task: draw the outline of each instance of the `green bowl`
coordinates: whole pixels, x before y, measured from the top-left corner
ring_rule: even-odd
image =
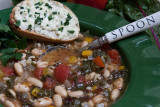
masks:
[[[113,47],[117,48],[120,52],[122,56],[123,60],[127,66],[129,70],[129,82],[127,87],[128,87],[125,93],[113,106],[114,107],[160,107],[160,52],[156,46],[150,39],[146,34],[142,33],[141,34],[135,35],[129,38],[120,41],[113,44]],[[70,4],[66,3],[65,4],[70,7],[77,16],[79,19],[81,30],[82,32],[87,31],[89,31],[92,35],[101,36],[105,34],[105,33],[120,27],[128,23],[126,20],[108,12],[100,10],[86,6],[74,4]],[[1,10],[0,13],[0,18],[2,19],[2,23],[8,23],[9,14],[11,13],[12,8],[8,8],[10,9]]]

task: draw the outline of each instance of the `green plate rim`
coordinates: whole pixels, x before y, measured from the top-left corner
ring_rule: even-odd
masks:
[[[160,90],[160,53],[157,47],[156,46],[150,39],[146,34],[142,33],[137,35],[136,35],[126,39],[120,41],[113,44],[113,47],[117,48],[120,51],[123,58],[130,71],[130,77],[128,87],[126,93],[112,106],[115,107],[160,107]],[[124,25],[128,23],[126,20],[108,12],[100,10],[86,6],[76,4],[64,3],[69,7],[70,7],[77,16],[79,18],[80,24],[82,31],[84,31],[89,30],[91,34],[100,36],[108,32]],[[0,13],[0,19],[1,17],[3,23],[7,23],[9,15],[11,11],[11,7],[10,9],[1,10]]]

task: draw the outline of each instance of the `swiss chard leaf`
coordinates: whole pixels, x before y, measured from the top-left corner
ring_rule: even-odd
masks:
[[[144,17],[135,1],[136,0],[109,0],[104,10],[111,12],[122,17],[131,22],[135,21],[136,20],[140,19]],[[142,9],[143,9],[147,16],[148,15],[152,14],[159,11],[160,11],[160,2],[157,1],[159,0],[137,0],[137,1]],[[160,38],[160,31],[159,26],[157,26],[153,28],[156,33]],[[146,32],[152,39],[153,37],[153,35],[151,31],[150,30],[146,30]]]
[[[22,55],[21,53],[13,53],[14,58],[18,60],[21,59]]]
[[[27,40],[24,36],[22,39],[17,42],[17,48],[19,49],[23,49],[27,47]]]
[[[1,55],[0,58],[1,62],[4,66],[8,63],[7,62],[13,59],[19,60],[20,58],[21,60],[22,54],[20,53],[16,53],[16,50],[19,49],[23,49],[27,47],[27,39],[25,38],[20,38],[12,31],[11,30],[8,25],[5,25],[0,23],[0,36],[1,34],[0,43],[0,49],[1,47],[0,54]]]
[[[15,48],[8,48],[4,49],[1,49],[0,52],[2,54],[8,54],[13,52],[17,49]]]
[[[1,59],[1,63],[5,66],[6,66],[7,62],[14,57],[12,56],[14,55],[6,54],[2,54],[0,58]]]
[[[0,32],[6,32],[11,31],[11,30],[8,25],[0,24]]]
[[[7,62],[12,59],[16,59],[17,60],[21,59],[22,55],[22,53],[6,53],[4,54],[3,54],[0,56],[1,62],[5,67],[7,63]]]

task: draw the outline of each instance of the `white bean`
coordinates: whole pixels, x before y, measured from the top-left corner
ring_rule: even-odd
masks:
[[[42,54],[41,50],[37,48],[35,48],[31,51],[32,55],[33,55],[37,57]]]
[[[112,64],[108,65],[107,69],[111,72],[112,72],[118,69],[118,65],[116,64],[110,63]]]
[[[46,62],[38,61],[37,64],[37,68],[44,68],[48,66],[48,62]]]
[[[83,41],[81,47],[81,48],[89,44],[88,43],[87,41]]]
[[[26,59],[26,54],[24,53],[22,53],[22,58],[20,59]]]
[[[22,107],[19,101],[17,100],[12,100],[11,102],[13,103],[15,107]]]
[[[30,76],[27,80],[27,82],[28,82],[33,85],[35,86],[42,87],[43,87],[43,83],[38,79],[31,77]]]
[[[85,79],[92,80],[95,76],[96,74],[97,73],[93,72],[91,73],[85,77],[87,78]]]
[[[14,98],[16,98],[16,94],[15,91],[14,91],[11,89],[7,90],[12,94]]]
[[[3,77],[3,81],[7,81],[11,79],[8,77]]]
[[[97,107],[107,107],[103,105],[105,104],[104,103],[100,103],[95,106]]]
[[[91,99],[89,102],[88,100],[88,106],[90,107],[94,107],[94,104]]]
[[[92,99],[93,103],[99,103],[103,101],[103,95],[100,94],[96,96]]]
[[[0,94],[0,102],[4,102],[6,99],[6,98],[5,94]]]
[[[108,79],[109,75],[110,77],[110,73],[107,69],[103,71],[105,72],[103,74],[104,78]]]
[[[101,80],[102,78],[100,74],[95,74],[94,81],[94,82],[98,80]]]
[[[62,97],[58,94],[56,94],[53,96],[53,100],[56,107],[61,107],[63,103],[62,101]]]
[[[85,96],[84,95],[83,91],[72,91],[74,92],[68,91],[68,95],[71,97],[78,98]]]
[[[104,102],[103,101],[104,107],[108,107],[108,102]]]
[[[20,103],[15,102],[15,104],[14,102],[15,107],[22,107]]]
[[[118,89],[114,89],[111,93],[111,97],[110,95],[111,100],[115,101],[118,97],[120,93],[120,90]]]
[[[14,86],[14,90],[17,92],[28,92],[29,91],[29,87],[26,85],[18,84]]]
[[[5,106],[8,107],[15,107],[14,103],[10,102],[12,101],[6,100],[4,103]]]
[[[15,63],[14,66],[14,68],[17,74],[20,76],[22,75],[24,71],[23,72],[23,68],[21,64],[19,63]]]
[[[55,88],[55,92],[61,96],[63,97],[67,97],[67,92],[64,87],[60,86],[56,86]]]
[[[48,97],[43,97],[45,98],[40,98],[33,103],[34,106],[37,107],[45,107],[50,105],[51,103],[52,105],[52,99]]]
[[[114,87],[119,89],[123,87],[123,80],[124,82],[123,78],[119,78],[115,80],[113,84],[113,85],[116,86]]]

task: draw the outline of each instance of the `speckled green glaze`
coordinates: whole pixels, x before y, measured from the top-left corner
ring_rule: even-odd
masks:
[[[152,42],[148,36],[142,33],[120,41],[116,43],[113,44],[113,47],[117,48],[120,52],[123,58],[123,60],[127,66],[129,70],[129,80],[128,87],[125,94],[112,106],[115,107],[160,107],[160,52],[154,43],[152,43]],[[73,11],[77,16],[79,18],[81,29],[81,31],[89,31],[91,34],[101,36],[108,32],[124,25],[128,23],[127,21],[113,14],[86,6],[71,4],[67,4]],[[8,22],[9,14],[11,13],[11,9],[12,8],[0,11],[0,18],[2,19],[2,23],[6,23]]]

